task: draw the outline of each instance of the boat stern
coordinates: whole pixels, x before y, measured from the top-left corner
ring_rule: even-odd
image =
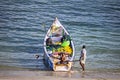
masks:
[[[53,70],[56,71],[70,71],[71,70],[72,62],[68,62],[67,64],[55,64],[54,62]]]

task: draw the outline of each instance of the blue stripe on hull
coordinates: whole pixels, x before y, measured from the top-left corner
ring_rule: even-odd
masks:
[[[47,67],[51,70],[53,70],[53,64],[48,57],[47,55],[46,57],[46,53],[44,57],[45,59],[45,63],[46,67]]]

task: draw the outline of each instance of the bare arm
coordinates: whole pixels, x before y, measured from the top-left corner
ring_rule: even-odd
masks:
[[[84,59],[84,53],[82,53],[80,58]]]

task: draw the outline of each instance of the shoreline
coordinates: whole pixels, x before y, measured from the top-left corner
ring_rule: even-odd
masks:
[[[0,71],[0,80],[22,80],[20,79],[25,80],[44,80],[42,79],[47,80],[56,80],[57,77],[57,80],[64,80],[62,79],[67,80],[119,80],[120,78],[120,73],[113,73],[115,74],[107,73],[108,74],[104,73],[106,74],[101,73],[97,73],[93,74],[94,73],[89,74],[89,72],[84,72],[86,73],[81,72],[81,73],[73,71],[69,72],[62,72],[46,71],[6,71],[2,70],[4,71]]]
[[[86,70],[85,72],[81,71],[79,70],[81,69],[77,69],[73,68],[71,71],[67,72],[57,72],[46,70],[33,69],[27,68],[22,68],[9,66],[1,65],[0,68],[0,80],[44,80],[42,79],[47,80],[57,80],[55,79],[60,80],[120,80],[120,69],[108,70],[101,69],[101,70],[94,69],[92,70]]]
[[[68,72],[57,72],[44,70],[40,70],[26,69],[14,67],[8,67],[10,68],[3,66],[1,66],[0,69],[0,80],[44,80],[42,79],[47,80],[56,80],[57,77],[57,80],[120,80],[120,71],[117,71],[117,70],[113,72],[111,71],[88,71],[86,70],[85,72],[76,70],[72,70]]]

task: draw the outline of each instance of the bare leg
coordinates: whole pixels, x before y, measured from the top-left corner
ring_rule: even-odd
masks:
[[[83,71],[85,71],[85,65],[84,64],[80,62],[80,66],[81,65]]]

